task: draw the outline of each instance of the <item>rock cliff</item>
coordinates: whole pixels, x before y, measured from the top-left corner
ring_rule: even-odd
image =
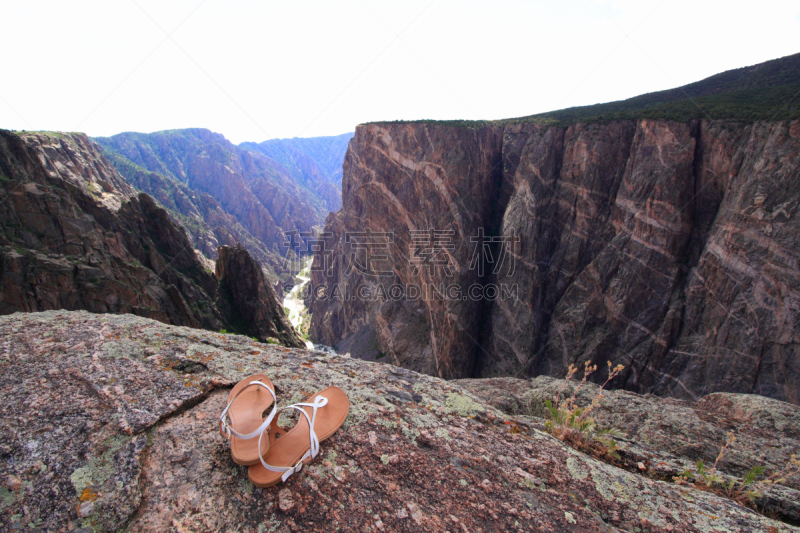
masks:
[[[695,399],[712,392],[755,393],[800,404],[800,249],[797,245],[800,155],[800,121],[767,122],[622,120],[560,126],[532,123],[443,124],[427,123],[359,125],[344,162],[343,210],[327,219],[325,243],[314,260],[311,338],[367,358],[389,356],[394,364],[446,378],[533,375],[564,376],[569,365],[611,360],[627,367],[615,384],[631,390]],[[407,291],[411,285],[422,291],[418,298]]]
[[[107,160],[98,147],[82,134],[13,133],[0,131],[0,223],[0,314],[53,309],[82,309],[98,313],[131,313],[174,324],[214,330],[225,329],[248,332],[266,341],[261,331],[270,320],[277,324],[284,320],[282,307],[275,304],[271,286],[259,292],[258,302],[268,305],[243,319],[237,305],[253,306],[249,295],[234,292],[221,297],[217,278],[198,259],[183,229],[173,223],[168,214],[147,195],[136,193]],[[293,344],[291,326],[278,337]]]
[[[278,339],[283,345],[293,347],[304,347],[305,345],[299,338],[285,315],[282,302],[278,300],[274,289],[270,286],[259,265],[249,254],[245,248],[239,246],[235,247],[221,247],[218,252],[219,258],[216,264],[216,275],[219,280],[221,293],[235,311],[235,319],[241,324],[239,329],[264,341],[270,338]]]
[[[758,395],[719,393],[707,395],[696,402],[640,395],[627,391],[604,391],[602,400],[595,402],[593,417],[601,428],[618,428],[625,436],[615,439],[619,445],[619,465],[657,479],[671,480],[685,471],[695,471],[697,460],[713,466],[730,431],[737,437],[735,443],[724,452],[718,464],[724,479],[743,478],[754,465],[763,466],[767,472],[778,472],[788,464],[792,455],[800,449],[800,407]],[[457,384],[503,412],[515,416],[529,416],[541,420],[549,417],[545,402],[560,393],[561,399],[573,395],[577,383],[542,376],[529,380],[505,377],[497,378],[453,380]],[[759,508],[800,524],[800,477],[794,475],[758,501]],[[578,389],[576,401],[582,408],[591,404],[598,394],[599,385],[589,383]],[[542,421],[534,421],[533,426],[543,429]]]
[[[0,522],[5,530],[78,531],[412,531],[763,532],[799,531],[796,527],[771,519],[713,494],[661,481],[601,462],[575,451],[538,430],[539,418],[503,413],[456,383],[394,367],[333,355],[256,343],[245,337],[172,326],[130,315],[97,315],[84,312],[51,311],[0,317],[0,417]],[[265,372],[274,380],[282,406],[332,384],[342,387],[349,395],[352,408],[343,428],[322,444],[322,455],[283,485],[264,490],[250,485],[245,469],[232,462],[227,444],[218,432],[218,419],[231,385],[252,372]],[[771,417],[783,425],[769,430],[798,436],[797,407],[766,401]],[[630,404],[641,413],[650,401],[626,392],[614,409],[621,412]],[[497,387],[497,396],[513,394],[515,383]],[[660,416],[674,407],[668,402],[656,406]],[[732,395],[734,405],[745,405],[747,397]]]

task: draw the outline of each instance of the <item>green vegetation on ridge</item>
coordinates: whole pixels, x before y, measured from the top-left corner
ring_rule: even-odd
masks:
[[[426,120],[383,122],[374,123],[426,123],[457,127],[473,128],[493,124],[533,123],[555,125],[641,119],[687,121],[694,119],[732,120],[745,122],[793,120],[800,119],[800,53],[755,65],[727,71],[681,87],[642,95],[625,100],[587,106],[575,107],[516,118],[497,120]]]

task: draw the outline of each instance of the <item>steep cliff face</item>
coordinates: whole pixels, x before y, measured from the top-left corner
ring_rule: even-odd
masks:
[[[250,324],[242,325],[234,312],[237,294],[232,301],[221,297],[217,278],[198,259],[183,229],[173,223],[167,212],[146,194],[137,194],[106,159],[99,148],[81,134],[15,134],[0,130],[0,223],[0,314],[54,309],[87,310],[98,313],[131,313],[173,324],[216,330],[224,328],[236,331],[249,328]],[[268,315],[276,309],[271,307],[262,311]]]
[[[676,122],[640,120],[553,127],[534,124],[515,124],[456,127],[434,124],[375,124],[359,126],[344,163],[343,210],[327,220],[325,248],[334,262],[330,271],[323,271],[326,253],[317,252],[312,280],[316,294],[312,306],[312,340],[340,346],[366,358],[388,354],[396,364],[448,378],[518,374],[563,376],[571,363],[615,361],[627,367],[618,384],[630,389],[692,398],[715,391],[752,392],[800,403],[800,283],[797,206],[800,195],[800,121],[745,124],[721,121]],[[393,231],[394,242],[381,248],[384,276],[368,275],[351,266],[354,258],[364,263],[365,250],[352,235],[367,231]],[[389,292],[391,285],[422,287],[421,297],[358,297]],[[450,249],[415,232],[429,229],[449,231]],[[457,287],[443,297],[425,290],[431,283]],[[346,288],[355,298],[332,296]],[[435,263],[444,257],[451,271]]]
[[[191,267],[194,255],[183,234],[163,218],[165,214],[148,197],[137,195],[103,158],[101,152],[83,135],[12,134],[0,132],[0,159],[4,176],[2,209],[3,229],[3,254],[1,310],[4,314],[18,310],[85,309],[95,312],[130,312],[176,324],[221,328],[222,317],[208,308],[208,317],[189,308],[186,296],[192,294],[198,306],[214,300],[214,294],[206,294],[204,289],[216,287],[216,280],[200,266],[188,276],[178,272],[178,268]]]
[[[216,275],[220,282],[220,287],[223,297],[228,300],[245,332],[265,342],[270,338],[278,339],[284,345],[294,347],[305,347],[304,343],[299,339],[284,312],[282,303],[278,301],[275,291],[267,281],[259,265],[242,246],[221,247],[218,252],[219,258],[216,264]]]
[[[412,237],[421,231],[453,229],[452,244],[462,244],[453,250],[448,280],[466,287],[480,281],[478,273],[469,268],[469,250],[463,243],[473,229],[491,223],[495,210],[494,201],[500,195],[502,128],[467,129],[402,126],[391,128],[359,126],[345,159],[343,186],[343,208],[338,214],[329,216],[325,230],[331,236],[325,239],[324,249],[330,251],[331,277],[321,270],[327,256],[318,253],[313,266],[312,286],[330,285],[330,298],[313,302],[311,334],[315,342],[339,346],[341,350],[369,357],[389,353],[396,364],[435,375],[450,376],[471,375],[476,359],[476,345],[472,339],[480,325],[481,307],[459,299],[424,298],[382,302],[355,297],[358,286],[387,287],[394,284],[426,286],[435,283],[443,273],[441,266],[412,263]],[[375,236],[364,235],[365,230],[374,232]],[[365,248],[374,245],[374,255]]]

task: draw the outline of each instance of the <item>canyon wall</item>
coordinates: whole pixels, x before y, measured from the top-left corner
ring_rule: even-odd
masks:
[[[554,127],[528,123],[453,127],[437,123],[361,125],[350,144],[344,166],[342,211],[327,218],[326,235],[316,255],[312,275],[312,339],[369,359],[388,356],[394,364],[446,378],[533,375],[564,376],[570,364],[615,362],[627,367],[615,384],[636,391],[691,398],[718,391],[755,393],[800,403],[800,283],[797,206],[800,189],[800,121],[741,123],[721,121],[676,122],[639,120]]]
[[[255,336],[264,341],[272,335],[291,346],[301,345],[262,274],[256,302],[261,308],[249,315],[241,312],[243,307],[253,308],[253,295],[234,290],[220,291],[219,279],[199,260],[186,233],[148,194],[137,193],[106,159],[100,149],[83,134],[37,133],[14,134],[0,129],[0,314],[64,309],[90,311],[96,313],[130,313],[172,324],[215,330],[223,329]],[[256,262],[242,249],[237,263],[260,272]],[[224,271],[237,271],[226,264],[217,266]]]
[[[232,215],[224,210],[217,200],[209,194],[191,189],[179,181],[158,173],[147,170],[133,163],[123,156],[110,150],[105,150],[105,155],[119,173],[135,188],[151,196],[170,213],[171,217],[184,227],[199,257],[213,270],[219,246],[235,246],[239,244],[246,246],[249,251],[273,277],[278,277],[285,273],[283,258],[279,254],[257,239]]]

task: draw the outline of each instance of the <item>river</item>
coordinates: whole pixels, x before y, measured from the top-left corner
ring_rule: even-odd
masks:
[[[299,281],[284,298],[283,304],[285,309],[288,309],[288,318],[293,327],[299,332],[304,319],[309,316],[308,311],[303,300],[303,290],[310,280],[310,270],[313,260],[313,255],[306,258],[304,267],[295,278]],[[308,349],[332,353],[336,353],[334,349],[328,346],[320,344],[316,344],[304,339],[304,341]]]

